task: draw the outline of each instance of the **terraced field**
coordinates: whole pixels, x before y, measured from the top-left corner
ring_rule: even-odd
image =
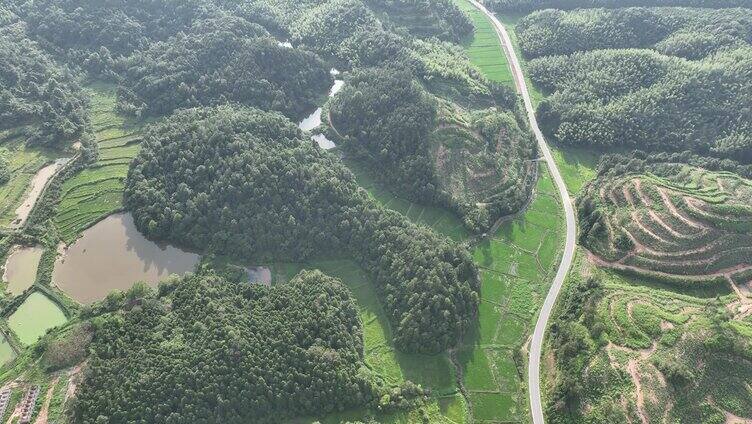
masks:
[[[679,284],[731,284],[732,288],[747,295],[752,281],[752,190],[752,182],[730,173],[712,172],[682,164],[667,164],[639,174],[628,173],[601,178],[587,188],[579,204],[582,227],[581,240],[598,264],[626,273],[646,276]]]
[[[96,163],[64,182],[55,222],[64,241],[69,244],[85,229],[112,213],[122,209],[122,197],[124,182],[130,162],[138,152],[140,139],[138,133],[138,126],[128,121],[115,111],[116,98],[114,86],[100,85],[91,86],[90,93],[92,100],[92,124],[94,128],[99,150],[99,157]]]
[[[752,395],[748,389],[752,368],[747,352],[752,328],[747,308],[739,308],[740,301],[732,292],[690,291],[657,285],[650,281],[600,268],[581,255],[567,285],[569,292],[563,296],[559,311],[577,309],[572,302],[583,304],[580,316],[560,317],[553,338],[558,338],[559,348],[555,350],[558,370],[548,369],[549,383],[560,386],[548,393],[557,396],[573,387],[579,392],[577,400],[565,410],[557,409],[555,400],[549,400],[548,410],[549,420],[557,418],[563,422],[631,422],[744,422],[752,416]],[[600,290],[589,293],[583,301],[572,295],[577,283],[589,279],[600,281]],[[577,351],[565,350],[571,340],[577,340],[580,347]],[[576,382],[566,382],[568,378],[574,378]]]
[[[24,137],[21,132],[22,128],[0,132],[0,145],[6,150],[5,155],[8,159],[11,179],[0,187],[0,226],[7,227],[16,219],[16,210],[22,203],[31,187],[31,182],[36,173],[47,164],[61,157],[61,152],[26,146]]]
[[[454,0],[456,5],[469,16],[475,28],[474,35],[471,40],[467,41],[464,46],[467,54],[471,62],[481,70],[489,80],[506,84],[513,85],[513,78],[509,67],[505,57],[502,52],[499,40],[491,24],[481,12],[466,0]]]
[[[518,121],[513,113],[491,109],[469,113],[448,102],[442,102],[439,115],[439,124],[430,137],[430,156],[435,172],[438,186],[450,196],[461,216],[488,223],[484,228],[490,227],[498,217],[510,214],[522,209],[528,200],[536,177],[537,165],[533,161],[535,153],[534,142],[524,130],[526,123]]]

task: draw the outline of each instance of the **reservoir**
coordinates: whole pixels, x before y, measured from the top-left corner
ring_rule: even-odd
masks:
[[[114,289],[126,290],[132,286],[134,282],[143,281],[153,287],[160,281],[172,274],[181,275],[194,270],[199,260],[199,255],[168,245],[161,246],[147,239],[136,229],[132,216],[128,212],[109,216],[84,232],[81,237],[65,250],[56,262],[53,271],[52,282],[74,299],[85,304],[102,299]]]

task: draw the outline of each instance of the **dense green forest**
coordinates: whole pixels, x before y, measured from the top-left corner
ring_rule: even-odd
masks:
[[[134,54],[122,62],[124,70],[119,95],[127,110],[143,115],[163,115],[180,108],[236,102],[269,110],[278,110],[292,117],[302,116],[315,107],[317,99],[331,84],[331,78],[324,62],[312,53],[281,46],[260,26],[235,17],[218,17],[207,21],[196,21],[188,34],[182,33],[163,42],[154,43],[147,50]]]
[[[752,41],[752,9],[721,9],[717,10],[678,8],[623,8],[619,9],[594,9],[569,12],[553,9],[532,13],[521,20],[516,28],[519,37],[520,47],[526,56],[531,57],[570,54],[575,52],[599,49],[638,48],[650,48],[666,55],[682,57],[692,60],[704,58],[722,49],[749,46]]]
[[[752,68],[749,23],[752,17],[744,10],[627,9],[618,11],[584,10],[570,12],[546,11],[536,13],[520,22],[520,45],[532,56],[544,55],[529,62],[530,76],[539,87],[552,94],[537,107],[543,129],[555,140],[568,145],[605,148],[614,147],[675,151],[692,150],[696,153],[734,159],[747,163],[752,160],[752,136],[750,98],[752,91],[749,74]],[[546,37],[557,40],[555,44],[542,47],[538,40]],[[646,29],[638,22],[649,22]],[[601,37],[605,33],[614,37]]]
[[[77,78],[67,67],[59,65],[35,42],[28,38],[24,24],[4,6],[0,6],[0,130],[12,128],[27,124],[31,126],[27,140],[31,144],[54,144],[69,140],[81,135],[86,124],[86,99],[82,92]]]
[[[55,49],[78,59],[84,59],[91,53],[97,54],[104,52],[114,58],[128,55],[134,51],[147,48],[153,41],[163,40],[189,27],[193,21],[205,16],[211,8],[209,0],[116,0],[104,2],[89,0],[10,0],[11,7],[28,23],[30,32]]]
[[[346,252],[374,275],[395,328],[395,342],[405,350],[435,352],[453,346],[474,320],[478,301],[478,277],[468,253],[429,231],[415,226],[400,215],[376,207],[358,188],[351,173],[334,157],[318,149],[304,138],[295,125],[280,115],[254,110],[221,107],[213,109],[190,109],[176,114],[147,130],[141,151],[132,163],[126,185],[125,204],[133,213],[137,226],[148,236],[177,242],[183,245],[249,260],[268,258],[297,261],[326,254],[342,256]]]
[[[490,0],[485,3],[491,8],[500,12],[520,12],[527,13],[535,10],[556,8],[557,9],[571,9],[601,7],[613,8],[662,6],[667,7],[673,6],[715,8],[752,7],[750,0]]]
[[[336,411],[376,402],[381,398],[362,363],[363,337],[355,303],[348,290],[337,280],[316,271],[302,273],[280,287],[230,283],[212,275],[189,277],[156,294],[148,292],[129,300],[124,311],[96,318],[88,372],[77,395],[73,412],[76,422],[142,422],[165,423],[232,422],[279,422],[282,418]],[[404,390],[405,396],[421,396],[420,389]]]

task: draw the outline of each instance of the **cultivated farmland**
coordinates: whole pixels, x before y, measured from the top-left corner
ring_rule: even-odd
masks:
[[[115,111],[116,100],[114,87],[105,85],[94,85],[90,90],[92,101],[92,122],[99,150],[99,156],[97,162],[64,182],[62,186],[60,201],[55,218],[55,222],[65,243],[70,243],[85,229],[114,212],[122,209],[123,182],[127,174],[129,163],[138,151],[140,139],[137,127]]]
[[[472,64],[478,67],[489,80],[506,84],[513,85],[513,78],[505,56],[502,53],[502,48],[498,38],[491,24],[485,16],[467,0],[455,0],[455,4],[469,16],[475,28],[474,35],[471,39],[466,41],[464,45],[466,53]]]
[[[558,263],[560,246],[563,242],[563,218],[556,192],[546,168],[539,164],[539,175],[532,202],[523,213],[505,222],[488,238],[472,247],[475,262],[481,270],[481,304],[479,308],[478,326],[448,358],[443,354],[435,357],[399,354],[387,342],[391,339],[386,321],[377,319],[374,314],[363,315],[366,361],[373,369],[393,383],[404,377],[432,388],[439,395],[435,401],[459,406],[465,421],[471,418],[478,422],[518,422],[527,420],[527,399],[524,379],[525,363],[519,352],[533,328],[538,309],[545,296]],[[462,240],[470,240],[457,231],[463,227],[449,212],[426,207],[395,197],[374,181],[366,178],[362,169],[355,167],[359,181],[373,198],[387,207],[406,214],[418,224],[429,225],[439,233]],[[315,263],[305,267],[318,267],[328,274],[338,276],[344,281],[358,281],[341,274],[346,267]],[[371,284],[363,284],[358,288],[351,288],[361,305],[378,304],[362,293],[374,293]],[[461,385],[449,384],[459,372]],[[453,392],[457,396],[443,397]],[[294,274],[296,267],[287,273]]]
[[[752,182],[729,172],[714,172],[683,164],[658,164],[636,173],[629,172],[601,177],[586,189],[579,205],[582,226],[581,237],[583,243],[598,264],[625,273],[646,276],[678,284],[729,284],[747,293],[748,283],[752,278],[752,207]]]

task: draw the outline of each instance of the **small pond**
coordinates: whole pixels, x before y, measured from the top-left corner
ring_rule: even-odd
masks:
[[[48,329],[64,324],[67,320],[62,310],[51,300],[41,292],[35,291],[28,296],[25,300],[8,319],[8,325],[16,334],[22,343],[29,345],[37,341],[37,339],[45,334]]]
[[[319,127],[322,123],[321,116],[323,111],[322,108],[318,108],[299,123],[299,128],[304,131],[311,131]],[[311,139],[315,141],[321,148],[327,150],[336,147],[335,143],[328,139],[324,134],[319,133],[312,136]],[[329,92],[329,97],[332,97],[340,91],[344,85],[344,81],[336,79]],[[341,73],[332,67],[330,72],[334,77]]]
[[[169,245],[159,245],[147,239],[136,229],[132,216],[127,213],[119,213],[108,217],[84,232],[81,237],[65,250],[55,264],[52,281],[75,300],[85,304],[102,299],[113,290],[127,290],[137,281],[143,281],[154,287],[160,281],[172,274],[181,275],[194,270],[200,256]]]
[[[41,247],[16,247],[11,252],[6,260],[3,280],[8,283],[7,290],[11,294],[16,295],[20,294],[34,283],[36,277],[39,264],[44,249]]]

